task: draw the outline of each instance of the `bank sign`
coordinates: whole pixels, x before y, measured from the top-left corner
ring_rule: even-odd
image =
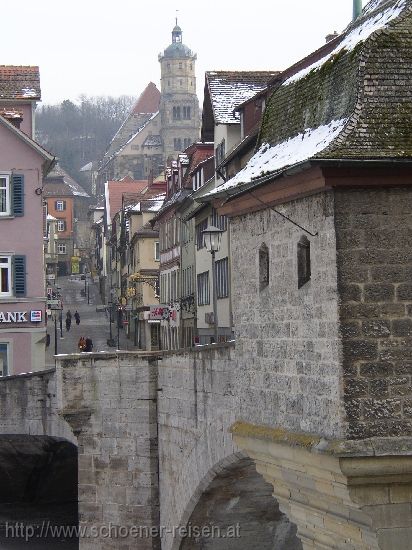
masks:
[[[0,312],[0,324],[18,323],[18,324],[31,322],[34,323],[42,321],[42,310],[31,310],[30,312],[26,311],[10,312]]]

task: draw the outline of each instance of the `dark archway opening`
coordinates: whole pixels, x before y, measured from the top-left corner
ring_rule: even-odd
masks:
[[[253,460],[245,458],[218,474],[200,498],[186,526],[187,536],[181,541],[180,550],[302,550],[302,545],[296,534],[296,527],[279,509],[278,503],[273,496],[273,489],[256,470]]]
[[[78,539],[74,530],[78,525],[78,453],[75,445],[63,439],[44,436],[6,435],[0,437],[0,547],[12,550],[46,548],[63,550],[73,550],[78,548]]]

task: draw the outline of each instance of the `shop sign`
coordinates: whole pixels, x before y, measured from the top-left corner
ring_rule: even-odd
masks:
[[[31,322],[42,322],[42,310],[33,310],[29,312],[25,311],[5,312],[0,312],[0,324],[16,323],[17,324]],[[28,313],[30,313],[30,319],[28,319]]]
[[[165,305],[153,305],[155,306],[150,306],[150,310],[149,319],[152,320],[165,320],[169,319],[169,307]]]

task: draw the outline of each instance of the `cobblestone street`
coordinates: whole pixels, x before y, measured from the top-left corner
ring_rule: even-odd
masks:
[[[101,305],[97,284],[87,280],[89,299],[88,303],[87,293],[84,297],[85,280],[80,280],[80,276],[59,277],[55,284],[60,287],[63,304],[62,327],[63,338],[61,338],[60,324],[57,320],[57,354],[63,354],[78,353],[78,341],[81,336],[92,339],[94,352],[115,350],[117,346],[111,348],[106,344],[110,334],[109,321],[109,315],[104,311],[96,311],[96,307]],[[50,336],[50,343],[46,352],[46,367],[54,366],[55,341],[54,318],[48,318],[47,331]],[[119,332],[120,340],[120,349],[127,350],[136,349],[131,342],[125,337],[125,332],[122,328]],[[70,330],[66,331],[65,320],[68,309],[72,315],[72,321]],[[117,325],[113,321],[112,326],[113,338],[117,345]],[[80,324],[76,325],[74,314],[77,309],[80,316]]]

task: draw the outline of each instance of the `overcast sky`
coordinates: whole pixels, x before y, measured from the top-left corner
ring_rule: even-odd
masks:
[[[59,0],[20,0],[17,5],[6,0],[2,8],[7,7],[7,24],[2,26],[1,65],[40,65],[42,101],[52,105],[66,99],[76,100],[81,94],[118,96],[123,94],[138,96],[150,80],[159,87],[160,71],[157,55],[171,43],[171,32],[175,22],[176,10],[183,33],[183,42],[197,53],[198,59],[196,67],[198,96],[202,96],[205,70],[282,70],[323,44],[325,36],[334,30],[341,32],[351,20],[353,0],[261,0],[257,1],[221,0],[198,1],[192,0],[114,0],[73,0],[66,2]]]

